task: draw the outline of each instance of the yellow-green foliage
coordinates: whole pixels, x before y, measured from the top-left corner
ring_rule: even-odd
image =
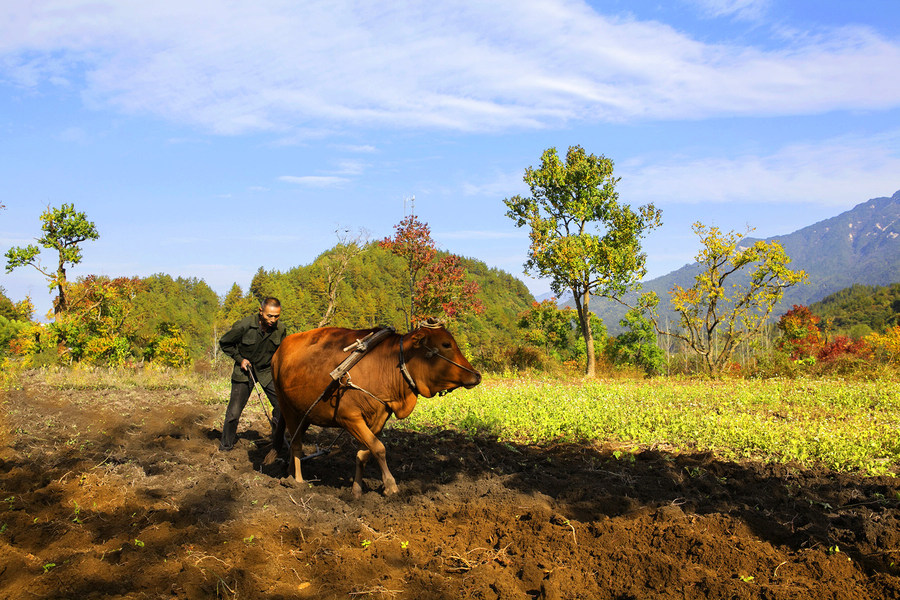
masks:
[[[658,379],[643,381],[599,381],[576,384],[536,381],[488,380],[472,390],[458,390],[444,398],[421,399],[412,416],[394,426],[415,429],[451,428],[475,434],[486,434],[505,441],[540,443],[555,441],[627,443],[639,447],[661,445],[674,451],[711,451],[726,459],[750,458],[826,466],[838,470],[857,470],[869,474],[900,473],[900,383],[892,381],[795,380],[733,381],[678,381]]]
[[[900,364],[900,325],[892,327],[882,334],[874,333],[869,335],[866,339],[876,352],[884,361],[895,364]]]
[[[19,387],[29,384],[41,384],[57,389],[116,390],[141,390],[186,391],[191,392],[194,399],[205,404],[215,404],[227,402],[230,386],[229,373],[199,373],[181,368],[172,368],[152,363],[114,368],[91,365],[87,363],[75,363],[65,367],[54,366],[37,369],[20,370],[14,379],[0,380],[7,387]]]

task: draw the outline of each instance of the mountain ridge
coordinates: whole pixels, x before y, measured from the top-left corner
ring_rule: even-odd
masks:
[[[788,289],[772,314],[777,317],[787,311],[794,304],[808,305],[844,288],[856,284],[884,286],[900,281],[900,189],[890,197],[873,198],[835,216],[817,222],[788,234],[764,238],[766,242],[778,241],[791,259],[790,269],[807,271],[810,284],[801,284]],[[677,315],[669,309],[668,292],[676,284],[686,288],[693,285],[695,275],[701,271],[698,263],[689,263],[667,274],[642,283],[642,292],[655,291],[660,298],[660,316],[678,322]],[[603,319],[611,336],[620,333],[622,328],[619,323],[626,311],[619,303],[601,298],[592,298],[592,310]],[[747,246],[762,238],[747,238],[741,239],[740,246]],[[637,298],[635,293],[626,298],[630,305]]]

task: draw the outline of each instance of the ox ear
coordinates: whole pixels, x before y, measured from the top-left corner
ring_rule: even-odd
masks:
[[[417,348],[420,347],[426,335],[426,334],[421,327],[410,334],[409,342],[411,347]]]

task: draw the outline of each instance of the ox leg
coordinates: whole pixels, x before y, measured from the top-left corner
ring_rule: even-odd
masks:
[[[371,456],[371,452],[367,449],[361,449],[357,452],[356,461],[356,468],[352,490],[353,496],[357,499],[361,497],[362,491],[362,480],[365,467]]]
[[[362,476],[364,467],[370,457],[374,456],[381,470],[385,496],[397,493],[399,489],[393,476],[389,471],[386,460],[386,451],[383,444],[364,423],[364,421],[346,428],[366,448],[358,451],[357,455],[356,472],[352,488],[352,492],[355,498],[360,498],[362,491]]]
[[[304,423],[294,435],[290,448],[293,466],[293,478],[299,482],[303,482],[301,467],[301,460],[303,456],[303,440],[309,425]]]

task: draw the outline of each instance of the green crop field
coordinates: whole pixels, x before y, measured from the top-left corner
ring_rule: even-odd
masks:
[[[552,381],[489,379],[472,390],[458,390],[444,397],[421,398],[414,413],[405,421],[394,423],[394,427],[423,431],[453,429],[475,435],[489,435],[502,441],[539,444],[560,441],[583,443],[614,443],[635,449],[660,446],[672,452],[711,451],[725,459],[749,458],[826,466],[833,469],[876,475],[900,473],[900,383],[894,381],[794,380],[741,380],[709,381],[695,380],[601,381],[570,383]]]
[[[420,398],[413,415],[402,421],[390,421],[389,427],[425,432],[450,428],[467,434],[490,436],[502,442],[537,444],[572,442],[586,444],[612,443],[621,451],[653,447],[672,452],[710,451],[724,459],[752,459],[798,463],[872,475],[900,474],[900,382],[886,378],[873,380],[813,379],[724,380],[678,379],[570,381],[489,377],[473,390],[459,389],[444,397]],[[58,389],[105,389],[186,390],[203,404],[225,404],[228,398],[227,374],[207,373],[203,375],[167,369],[110,369],[77,367],[24,371],[9,379],[7,386],[43,384]],[[258,410],[255,400],[247,410]]]

